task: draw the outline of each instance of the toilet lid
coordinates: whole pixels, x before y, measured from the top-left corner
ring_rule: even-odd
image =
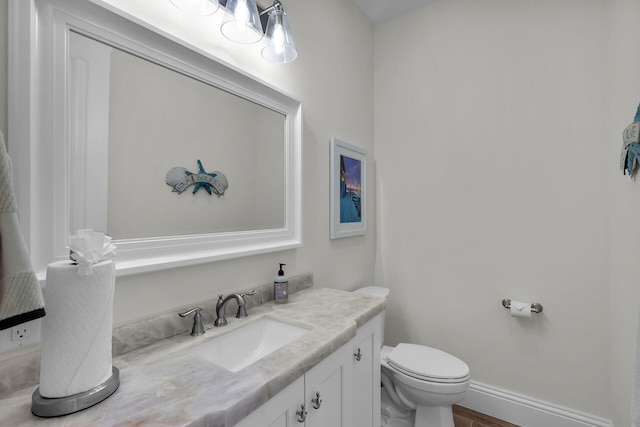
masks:
[[[469,376],[469,369],[468,365],[459,359],[443,351],[429,347],[415,344],[401,343],[396,346],[388,355],[387,360],[390,365],[400,371],[410,376],[428,381],[439,382],[449,382],[453,383],[467,380]]]

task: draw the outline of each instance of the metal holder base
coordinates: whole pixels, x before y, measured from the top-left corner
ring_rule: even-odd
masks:
[[[104,400],[110,396],[116,391],[120,384],[118,367],[112,366],[112,376],[105,382],[85,392],[61,398],[46,398],[41,396],[38,387],[34,392],[32,396],[32,413],[37,416],[42,417],[55,417],[69,414],[86,409]]]
[[[541,313],[543,310],[543,306],[539,303],[531,303],[531,312],[534,313]],[[502,299],[502,304],[504,308],[509,309],[511,308],[511,299]]]

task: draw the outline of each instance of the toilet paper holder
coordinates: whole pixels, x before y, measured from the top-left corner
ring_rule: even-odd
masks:
[[[543,306],[539,303],[532,303],[531,306],[531,312],[534,313],[541,313],[543,310]],[[511,299],[502,299],[502,304],[504,308],[509,309],[511,308]]]

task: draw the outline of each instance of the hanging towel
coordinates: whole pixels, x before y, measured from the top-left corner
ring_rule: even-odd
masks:
[[[632,414],[632,427],[640,427],[640,313],[639,315],[636,345],[635,364],[635,368],[633,385],[632,408],[631,410]]]
[[[44,316],[45,314],[42,292],[37,278],[32,266],[29,254],[20,229],[12,181],[12,166],[6,148],[3,134],[0,131],[0,330],[9,328]]]
[[[623,175],[628,173],[629,176],[633,176],[640,162],[640,105],[639,105],[636,112],[633,123],[626,128],[623,133],[623,142],[620,162],[620,166],[623,171]]]

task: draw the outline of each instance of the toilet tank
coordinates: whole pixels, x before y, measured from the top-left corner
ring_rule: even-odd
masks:
[[[354,291],[354,293],[369,296],[384,298],[386,299],[391,289],[385,287],[375,286],[367,286],[365,287],[359,288]],[[384,344],[385,314],[384,310],[381,315],[382,317],[381,346]]]

